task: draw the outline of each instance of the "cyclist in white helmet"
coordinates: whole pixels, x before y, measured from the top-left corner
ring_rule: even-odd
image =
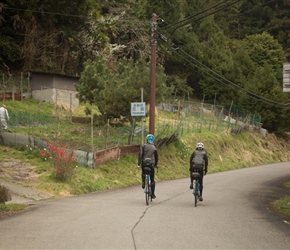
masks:
[[[200,195],[199,200],[202,201],[203,201],[202,193],[203,191],[203,176],[206,175],[206,174],[208,170],[208,157],[206,152],[204,149],[204,144],[200,142],[198,144],[197,142],[196,148],[193,152],[190,158],[190,189],[194,188],[193,187],[193,183],[192,172],[195,171],[199,172],[200,176]]]
[[[144,189],[145,185],[145,176],[143,172],[144,167],[149,167],[151,170],[150,178],[151,178],[152,198],[153,199],[157,198],[156,197],[155,192],[155,182],[154,177],[155,173],[154,168],[156,167],[157,169],[158,165],[158,155],[156,147],[154,145],[155,136],[151,134],[148,134],[146,138],[147,142],[147,143],[140,146],[140,149],[138,159],[138,169],[140,169],[140,164],[142,167],[142,172],[141,176],[142,180],[142,189]]]

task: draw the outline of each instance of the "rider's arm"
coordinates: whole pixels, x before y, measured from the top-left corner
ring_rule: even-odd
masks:
[[[204,157],[205,168],[207,169],[208,165],[208,157],[206,153]]]
[[[190,162],[190,167],[195,156],[195,150],[191,155],[190,160],[189,164]]]
[[[159,161],[158,157],[158,153],[156,149],[154,152],[155,168],[156,167],[158,166],[158,159]]]
[[[208,157],[206,153],[204,157],[205,169],[205,174],[208,170]]]
[[[138,156],[138,166],[140,166],[142,162],[143,149],[143,145],[141,145],[140,148]]]

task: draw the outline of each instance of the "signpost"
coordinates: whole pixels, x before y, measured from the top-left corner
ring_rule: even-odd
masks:
[[[146,104],[147,103],[143,102],[143,89],[141,90],[142,94],[142,102],[132,102],[131,105],[131,116],[138,116],[145,117],[146,113]],[[143,117],[141,120],[142,123],[141,128],[141,144],[143,144],[144,138],[144,132]]]
[[[146,112],[145,102],[132,102],[131,105],[131,116],[140,116],[144,117],[146,115],[145,110]]]
[[[286,63],[284,64],[283,65],[283,92],[290,92],[290,63]]]

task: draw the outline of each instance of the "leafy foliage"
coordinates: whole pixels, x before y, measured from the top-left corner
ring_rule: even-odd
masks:
[[[88,101],[97,105],[101,113],[105,114],[109,117],[130,117],[130,102],[140,102],[141,98],[141,89],[144,88],[144,101],[148,103],[150,96],[150,86],[149,82],[150,68],[148,64],[143,60],[137,61],[136,64],[133,60],[121,59],[114,63],[110,62],[106,62],[103,58],[100,58],[94,62],[88,62],[82,75],[80,81],[80,85],[76,86],[79,92],[81,101]],[[158,64],[157,71],[156,99],[161,101],[172,93],[173,88],[166,85],[167,78],[163,71],[163,67]]]
[[[10,198],[11,200],[11,196],[9,192],[8,188],[2,185],[0,185],[0,204],[9,201],[9,196]]]
[[[2,6],[1,18],[1,46],[0,55],[5,64],[6,69],[10,75],[12,70],[18,69],[26,71],[30,70],[51,71],[62,73],[74,74],[76,72],[74,64],[78,64],[78,60],[73,60],[74,52],[80,47],[77,46],[77,35],[88,18],[88,13],[93,11],[94,6],[90,0],[83,0],[72,3],[66,0],[61,0],[53,3],[48,0],[41,1],[35,0],[33,1],[14,1],[0,2],[0,6]]]
[[[290,115],[286,111],[290,98],[282,92],[282,66],[289,58],[289,41],[290,5],[288,1],[249,0],[233,1],[198,0],[159,1],[139,0],[100,1],[82,0],[73,3],[66,0],[61,0],[55,3],[49,0],[15,1],[0,1],[1,10],[0,15],[0,72],[9,75],[16,71],[39,71],[77,75],[81,75],[80,100],[96,104],[102,113],[112,117],[128,116],[129,102],[140,100],[140,88],[144,89],[146,103],[149,97],[149,67],[150,53],[151,25],[150,20],[153,13],[157,13],[157,61],[159,65],[157,75],[157,101],[171,93],[186,96],[211,99],[215,98],[219,103],[235,103],[262,115],[264,126],[272,131],[289,131]],[[283,118],[283,122],[277,121]]]

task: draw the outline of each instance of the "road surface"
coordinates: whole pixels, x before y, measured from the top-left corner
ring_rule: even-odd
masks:
[[[290,163],[279,163],[213,174],[209,174],[204,177],[204,201],[194,208],[194,200],[189,187],[189,178],[157,183],[156,190],[157,199],[148,206],[145,205],[145,198],[141,187],[137,186],[111,191],[90,193],[86,195],[48,201],[36,202],[28,211],[0,220],[0,249],[286,249],[290,250],[290,225],[282,216],[272,211],[269,206],[269,201],[283,196],[284,192],[281,183],[285,181],[290,181]]]

